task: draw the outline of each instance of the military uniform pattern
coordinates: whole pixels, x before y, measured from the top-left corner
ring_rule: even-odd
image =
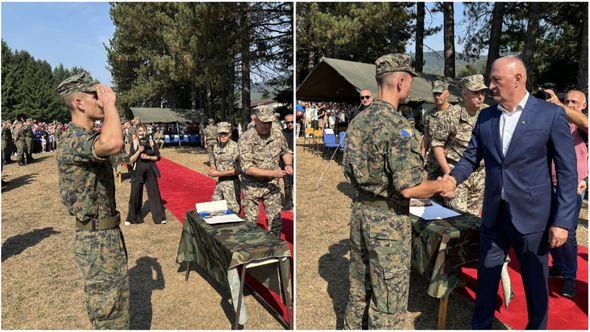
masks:
[[[94,328],[109,329],[129,329],[129,291],[127,269],[127,259],[124,246],[124,241],[119,227],[113,229],[94,231],[76,231],[72,245],[72,253],[85,280],[86,300],[88,314]],[[115,200],[115,189],[113,171],[110,158],[97,157],[93,146],[99,134],[70,123],[67,130],[63,133],[57,152],[59,187],[61,200],[71,214],[80,222],[85,223],[95,219],[112,217],[117,215]]]
[[[425,132],[427,131],[431,139],[430,146],[425,148],[428,154],[426,161],[426,169],[428,176],[428,180],[434,180],[440,176],[442,176],[442,170],[434,155],[432,148],[433,133],[441,121],[442,114],[446,112],[450,112],[460,110],[459,106],[450,104],[448,108],[442,111],[436,111],[436,108],[432,109],[428,114],[425,114]],[[445,121],[449,118],[446,116]]]
[[[411,248],[410,223],[407,215],[397,215],[393,210],[385,210],[370,205],[364,202],[353,202],[350,222],[351,256],[349,268],[350,284],[349,300],[345,316],[345,328],[350,329],[384,329],[403,328],[402,324],[406,312],[409,283]],[[345,175],[358,190],[401,204],[404,199],[400,191],[420,184],[424,179],[423,158],[419,150],[419,145],[410,123],[389,103],[376,99],[370,107],[352,120],[346,135],[343,166]]]
[[[217,127],[214,125],[209,124],[204,130],[205,138],[205,143],[208,153],[211,153],[216,143],[217,145]]]
[[[435,127],[433,129],[431,147],[444,147],[447,161],[451,170],[459,162],[471,139],[473,129],[479,115],[479,110],[474,116],[470,116],[464,107],[453,107],[442,113],[439,117]],[[485,170],[483,164],[465,181],[458,185],[453,198],[445,199],[445,204],[461,211],[479,215],[482,203],[485,179]]]
[[[239,169],[238,161],[239,157],[238,144],[230,139],[223,147],[220,142],[214,146],[213,150],[209,156],[209,162],[216,167],[217,171],[227,171],[233,169]],[[220,200],[226,200],[229,208],[233,211],[237,213],[240,211],[240,183],[236,176],[236,180],[230,180],[218,181],[214,191],[212,198],[213,201]]]
[[[18,124],[17,124],[13,132],[14,138],[14,142],[16,146],[17,160],[19,162],[23,162],[27,161],[26,158],[26,149],[24,133],[22,125]]]
[[[27,159],[27,161],[31,161],[32,159],[33,140],[34,136],[34,135],[31,124],[25,123],[22,129],[24,138],[25,146],[25,155]]]
[[[9,126],[5,125],[2,129],[1,150],[2,148],[1,154],[2,152],[2,160],[5,164],[5,162],[11,162],[10,158],[12,153],[12,149],[13,141],[11,129],[10,130]]]
[[[280,217],[281,205],[282,201],[278,179],[259,179],[242,173],[242,191],[244,195],[243,205],[246,218],[251,222],[256,223],[258,216],[260,200],[264,201],[265,213],[268,218],[270,231],[276,235],[280,234],[282,227],[282,221]],[[271,128],[271,134],[266,138],[261,138],[255,128],[247,131],[241,136],[238,143],[239,151],[240,165],[243,172],[245,172],[251,167],[255,167],[270,170],[276,170],[280,169],[279,163],[282,156],[288,153],[292,153],[287,144],[286,140],[279,130],[279,134],[274,134]]]
[[[76,231],[72,244],[72,252],[79,269],[85,277],[86,306],[88,315],[94,329],[129,329],[130,295],[128,280],[127,256],[122,234],[119,227],[113,229],[94,231]]]

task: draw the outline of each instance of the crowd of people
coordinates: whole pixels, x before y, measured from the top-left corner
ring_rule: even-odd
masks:
[[[7,120],[2,123],[2,163],[7,164],[13,162],[12,157],[14,156],[19,165],[25,166],[33,161],[32,154],[47,152],[57,149],[57,141],[65,128],[60,122],[55,121],[48,123],[29,118],[20,117],[13,121]]]

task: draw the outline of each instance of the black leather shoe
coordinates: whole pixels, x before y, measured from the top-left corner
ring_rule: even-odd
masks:
[[[549,277],[552,278],[562,278],[563,276],[561,272],[557,267],[558,266],[551,266],[549,269]]]
[[[565,297],[572,298],[576,296],[576,283],[575,279],[571,278],[564,278],[564,282],[561,290],[561,294]]]

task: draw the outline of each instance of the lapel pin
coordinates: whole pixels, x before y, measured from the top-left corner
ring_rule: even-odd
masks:
[[[523,120],[523,121],[520,122],[524,125],[525,123],[526,125],[526,121]]]

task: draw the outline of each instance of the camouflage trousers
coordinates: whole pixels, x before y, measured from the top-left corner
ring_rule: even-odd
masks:
[[[466,212],[480,217],[480,213],[482,206],[485,182],[485,167],[481,167],[471,174],[465,181],[458,185],[452,198],[448,199],[444,198],[445,205],[460,211]]]
[[[15,144],[17,149],[16,154],[17,152],[17,161],[19,162],[23,162],[28,161],[26,158],[26,148],[25,141],[23,140],[19,140],[15,142]]]
[[[350,232],[351,248],[349,269],[350,289],[348,304],[346,309],[344,325],[345,329],[403,329],[408,300],[411,262],[411,224],[408,216],[398,215],[392,211],[366,205],[359,202],[353,202],[350,223]]]
[[[234,180],[227,180],[218,182],[215,188],[214,193],[212,197],[212,201],[222,200],[226,200],[229,208],[230,209],[237,214],[240,210],[240,183],[238,179]]]
[[[207,140],[205,144],[208,154],[211,154],[213,151],[214,146],[218,143],[217,142],[216,140]]]
[[[130,329],[130,294],[128,274],[127,254],[121,229],[117,227],[113,229],[94,231],[76,231],[72,244],[72,252],[78,267],[84,276],[85,284],[85,292],[87,313],[94,329]]]
[[[27,160],[28,161],[32,160],[33,139],[32,137],[31,137],[25,137],[25,153]]]
[[[242,188],[244,196],[242,202],[246,219],[251,222],[256,223],[258,219],[260,204],[262,200],[264,204],[265,213],[268,219],[269,230],[274,235],[279,236],[282,229],[282,221],[280,216],[281,206],[281,193],[277,180],[263,184],[258,184],[254,185],[250,184],[242,183]]]

